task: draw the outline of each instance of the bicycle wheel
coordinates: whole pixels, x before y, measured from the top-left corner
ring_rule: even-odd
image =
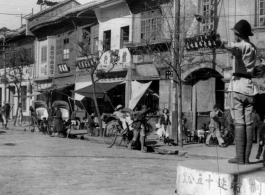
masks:
[[[104,130],[103,136],[104,144],[109,148],[111,148],[116,142],[118,134],[118,130],[115,126],[108,128],[108,126],[106,126],[106,128]]]
[[[122,132],[117,134],[116,143],[115,141],[116,145],[117,146],[127,146],[128,143],[127,142],[128,139],[126,138],[128,138],[127,133],[127,128],[126,130],[122,130]]]

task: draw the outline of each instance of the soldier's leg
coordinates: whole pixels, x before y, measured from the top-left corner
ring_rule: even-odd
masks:
[[[249,158],[251,153],[253,142],[253,123],[252,119],[253,107],[253,97],[247,97],[247,101],[248,103],[245,107],[245,114],[246,132],[246,142],[245,159],[245,164],[249,164]]]
[[[244,164],[245,162],[245,158],[246,138],[246,134],[244,117],[243,100],[240,98],[242,98],[241,94],[233,92],[232,91],[231,113],[233,120],[234,118],[235,126],[235,133],[236,157],[233,159],[231,159],[227,162],[231,163],[240,164]]]

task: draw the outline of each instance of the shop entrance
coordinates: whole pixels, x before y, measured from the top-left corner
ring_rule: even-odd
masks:
[[[207,127],[210,121],[209,117],[210,111],[212,111],[214,105],[216,104],[220,110],[224,111],[225,97],[225,84],[222,80],[223,76],[215,70],[208,68],[203,68],[195,71],[186,77],[186,84],[192,86],[191,89],[192,91],[190,99],[192,106],[192,111],[183,114],[186,116],[190,124],[189,127],[193,129],[193,128],[198,129],[202,127],[205,123]],[[193,117],[197,117],[194,121]],[[192,123],[196,123],[193,126]]]

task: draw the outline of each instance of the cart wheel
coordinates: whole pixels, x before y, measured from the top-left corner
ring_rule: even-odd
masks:
[[[106,128],[104,130],[103,136],[104,144],[109,148],[111,148],[116,142],[118,134],[118,129],[116,127],[108,128],[107,129],[107,125]]]

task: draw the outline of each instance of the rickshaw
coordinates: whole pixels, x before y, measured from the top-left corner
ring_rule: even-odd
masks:
[[[49,115],[48,111],[48,107],[46,103],[43,101],[33,101],[31,106],[35,114],[32,116],[30,117],[32,117],[32,121],[34,126],[34,128],[36,124],[40,131],[41,130],[41,126],[40,126],[42,121],[43,121],[44,118],[48,119]]]
[[[47,104],[43,101],[33,101],[32,103],[32,107],[36,113],[36,118],[37,122],[41,122],[39,121],[43,120],[44,116],[46,118],[48,118],[48,108]]]
[[[64,121],[68,121],[70,117],[70,108],[68,102],[60,100],[57,100],[53,102],[52,106],[53,110],[55,107],[59,107],[62,113],[62,117]]]

